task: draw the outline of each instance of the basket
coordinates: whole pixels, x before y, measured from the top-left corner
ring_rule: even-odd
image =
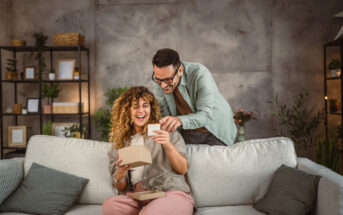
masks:
[[[13,40],[11,41],[12,45],[13,46],[26,46],[26,41],[24,40]]]
[[[78,33],[54,33],[53,40],[54,45],[59,46],[84,46],[85,37],[82,35]]]

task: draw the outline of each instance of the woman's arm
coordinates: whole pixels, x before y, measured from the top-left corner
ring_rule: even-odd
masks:
[[[126,187],[125,177],[130,169],[130,167],[131,166],[127,165],[120,167],[119,164],[123,161],[119,159],[118,159],[115,164],[116,164],[116,172],[114,173],[113,184],[117,189],[119,191],[123,191]]]
[[[171,142],[170,137],[168,132],[163,130],[154,130],[154,132],[158,134],[152,137],[157,144],[161,144],[167,152],[168,156],[170,160],[171,166],[175,172],[176,172],[183,175],[187,172],[188,168],[188,165],[187,160],[176,148]]]

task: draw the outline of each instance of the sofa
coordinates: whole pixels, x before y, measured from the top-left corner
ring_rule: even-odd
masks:
[[[197,210],[193,214],[200,215],[258,215],[262,213],[254,209],[253,204],[264,196],[273,177],[273,173],[283,164],[314,174],[322,176],[318,185],[317,198],[314,211],[316,215],[343,215],[343,177],[324,167],[304,158],[297,158],[293,143],[290,139],[282,137],[277,138],[257,139],[237,143],[229,147],[219,146],[187,145],[187,153],[189,168],[186,178],[190,186]],[[76,204],[67,211],[66,215],[93,215],[102,214],[102,202],[109,197],[118,194],[112,186],[111,177],[107,167],[109,160],[107,153],[111,146],[109,143],[92,140],[87,140],[72,138],[64,138],[40,135],[30,137],[25,158],[14,158],[22,165],[24,176],[28,172],[33,162],[61,171],[81,177],[89,179],[88,183],[84,189]],[[18,215],[27,213],[3,212],[2,215]]]

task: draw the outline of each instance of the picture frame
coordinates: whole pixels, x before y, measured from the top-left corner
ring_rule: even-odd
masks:
[[[36,70],[34,66],[25,66],[24,68],[24,72],[23,79],[26,80],[35,80],[36,78]]]
[[[26,126],[8,126],[8,147],[19,148],[25,148],[27,144],[26,141]]]
[[[27,113],[30,114],[35,113],[39,113],[40,109],[40,99],[38,98],[27,98],[26,106],[27,108]]]
[[[58,80],[73,80],[73,76],[75,65],[76,60],[74,59],[59,59],[57,65],[56,76]]]
[[[69,128],[70,127],[74,124],[76,123],[70,122],[62,122],[64,123],[58,122],[53,122],[52,125],[52,133],[51,135],[59,137],[65,137],[63,130],[64,130],[66,126],[67,127]]]

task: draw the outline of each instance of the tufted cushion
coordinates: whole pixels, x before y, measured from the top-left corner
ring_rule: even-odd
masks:
[[[189,161],[189,168],[187,176],[190,185],[193,198],[197,207],[223,206],[234,205],[251,205],[264,196],[267,190],[275,171],[283,164],[293,167],[297,165],[297,160],[293,143],[289,138],[279,138],[259,139],[240,142],[229,147],[221,146],[211,146],[187,145],[187,154]]]
[[[20,183],[20,182],[23,177],[23,173],[22,168],[15,160],[9,159],[11,160],[1,160],[0,163],[0,204],[15,190]]]
[[[90,179],[77,203],[86,204],[101,204],[108,198],[116,194],[113,188],[112,183],[111,176],[108,169],[109,162],[109,158],[107,154],[111,146],[109,143],[73,138],[67,138],[39,135],[31,137],[28,144],[24,166],[24,171],[26,175],[33,162],[43,165],[47,167],[77,176]]]

